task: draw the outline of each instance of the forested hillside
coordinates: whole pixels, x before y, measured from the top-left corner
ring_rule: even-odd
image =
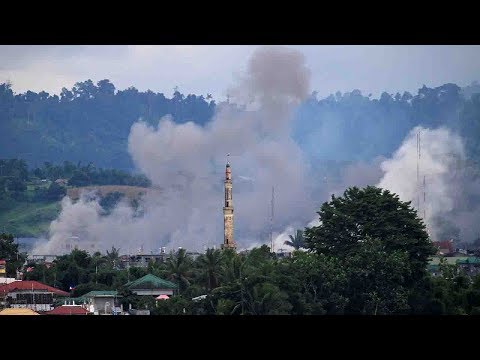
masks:
[[[38,166],[46,162],[81,161],[85,163],[93,161],[97,166],[121,169],[132,169],[132,163],[127,151],[127,138],[132,124],[141,118],[149,123],[155,123],[163,116],[171,114],[177,122],[195,121],[202,125],[212,117],[215,106],[214,102],[202,96],[190,95],[186,96],[176,91],[172,98],[166,98],[163,94],[150,91],[140,92],[133,87],[124,90],[116,91],[114,85],[108,80],[101,80],[96,85],[90,80],[77,83],[71,90],[64,88],[59,96],[44,92],[36,93],[31,91],[21,94],[14,94],[9,83],[0,85],[0,158],[17,158],[26,159],[30,166]]]
[[[36,167],[46,162],[62,163],[67,160],[86,163],[93,161],[97,166],[129,170],[134,167],[127,151],[127,139],[132,124],[140,119],[155,125],[162,116],[171,114],[177,123],[192,121],[203,126],[214,114],[216,105],[210,96],[185,95],[176,91],[170,99],[163,94],[150,91],[142,92],[133,87],[117,91],[109,80],[103,80],[95,84],[90,80],[76,84],[72,89],[63,89],[60,96],[28,91],[21,94],[14,94],[10,84],[0,84],[0,148],[1,158],[25,158],[30,166]],[[475,82],[463,89],[454,84],[446,84],[436,88],[421,87],[417,94],[403,93],[392,94],[384,93],[377,99],[364,95],[358,90],[343,94],[339,92],[324,99],[318,99],[315,92],[298,110],[294,124],[294,135],[298,143],[315,159],[348,161],[367,160],[379,155],[388,156],[400,143],[410,129],[420,124],[430,127],[445,125],[459,131],[466,140],[470,155],[478,159],[480,151],[478,138],[480,134],[480,86]]]

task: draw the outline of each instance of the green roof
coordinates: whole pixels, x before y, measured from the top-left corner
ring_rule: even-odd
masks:
[[[460,261],[468,259],[468,257],[443,257],[448,265],[453,265],[457,264],[458,261]],[[440,257],[433,257],[429,262],[430,265],[438,265],[440,262]]]
[[[79,297],[73,298],[69,298],[68,301],[73,302],[73,301],[77,303],[83,302],[84,304],[86,301],[86,299],[84,295]]]
[[[141,278],[130,282],[125,285],[128,289],[176,289],[177,285],[169,281],[160,278],[156,276],[151,274],[147,274]]]
[[[480,264],[480,258],[476,257],[472,257],[464,256],[462,257],[446,257],[442,258],[445,259],[447,264],[451,265],[460,264]],[[431,259],[430,258],[429,265],[439,265],[440,261],[440,257],[435,257]]]
[[[98,290],[100,291],[92,291],[86,294],[82,295],[83,298],[88,298],[98,296],[118,296],[118,292],[116,291],[102,290]]]
[[[466,259],[459,259],[457,262],[457,264],[480,264],[480,258],[474,257],[470,257]]]

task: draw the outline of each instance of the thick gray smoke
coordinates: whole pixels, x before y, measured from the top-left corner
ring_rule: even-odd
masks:
[[[176,124],[168,117],[162,118],[156,128],[140,122],[133,125],[129,137],[129,151],[137,167],[150,178],[155,187],[160,188],[160,194],[149,193],[143,198],[141,214],[137,214],[125,204],[121,204],[108,216],[102,216],[98,200],[84,197],[75,203],[68,199],[63,199],[61,215],[51,224],[49,241],[36,248],[35,252],[60,253],[65,251],[65,240],[78,235],[77,247],[81,248],[103,250],[113,245],[121,248],[122,252],[133,251],[141,247],[146,251],[156,251],[161,245],[175,248],[180,246],[193,250],[199,250],[223,243],[223,184],[226,154],[230,153],[233,178],[233,202],[235,210],[235,236],[240,249],[253,242],[268,243],[270,209],[272,186],[275,186],[275,228],[280,229],[310,216],[315,210],[315,204],[312,200],[309,171],[302,153],[289,134],[292,111],[308,94],[310,74],[302,54],[284,47],[265,47],[259,49],[249,61],[246,74],[232,91],[237,103],[243,102],[249,110],[240,110],[228,104],[220,105],[213,119],[204,128],[192,123]]]

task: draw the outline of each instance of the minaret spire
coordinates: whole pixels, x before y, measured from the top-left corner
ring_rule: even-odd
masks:
[[[227,161],[226,165],[224,186],[225,192],[225,203],[223,208],[224,222],[224,240],[222,248],[231,248],[235,249],[236,245],[233,236],[233,209],[232,186],[231,169],[229,159],[230,154],[227,154]]]

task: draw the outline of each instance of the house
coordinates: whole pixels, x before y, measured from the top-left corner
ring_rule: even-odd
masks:
[[[177,289],[177,285],[169,281],[160,278],[151,274],[148,274],[143,277],[134,281],[129,282],[124,286],[137,295],[148,295],[156,297],[160,295],[173,295],[175,290]]]
[[[0,298],[4,303],[5,307],[18,308],[28,308],[37,311],[49,311],[53,309],[53,304],[56,297],[66,297],[70,295],[66,292],[61,290],[36,281],[15,281],[4,285],[0,285]]]
[[[467,275],[472,275],[470,276],[476,275],[480,273],[480,258],[476,257],[469,257],[465,258],[459,259],[456,262],[457,265],[466,272]]]
[[[88,311],[96,315],[107,315],[114,314],[123,313],[123,307],[119,301],[120,296],[117,291],[99,290],[101,291],[92,291],[86,294],[82,295],[82,298],[86,300],[86,306]]]
[[[453,254],[455,250],[454,247],[453,240],[448,240],[446,241],[439,241],[433,242],[433,245],[437,247],[440,255],[449,255]]]
[[[12,282],[17,281],[17,279],[13,278],[4,277],[0,277],[0,286],[6,284],[8,284]]]
[[[68,179],[64,179],[60,178],[58,179],[57,180],[56,178],[55,183],[61,186],[67,186],[68,184]]]
[[[57,307],[52,310],[45,313],[47,315],[88,315],[89,311],[80,305],[64,305]]]
[[[429,260],[427,269],[433,276],[437,276],[439,273],[439,265],[442,258],[447,265],[457,265],[461,269],[465,271],[466,275],[472,276],[480,273],[480,258],[476,257],[468,256],[446,257],[436,256]]]

